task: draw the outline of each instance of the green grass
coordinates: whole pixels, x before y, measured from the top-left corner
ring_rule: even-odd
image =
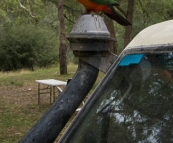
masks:
[[[67,79],[72,77],[76,71],[78,65],[70,64],[68,66],[68,74],[64,75],[60,75],[59,72],[59,68],[55,67],[42,69],[38,69],[34,71],[22,70],[17,71],[13,72],[0,72],[0,86],[7,86],[11,85],[18,86],[23,86],[24,84],[28,82],[32,82],[37,79],[45,79],[52,78],[62,80],[67,80]]]
[[[0,143],[18,143],[22,138],[32,127],[40,118],[45,112],[47,110],[50,108],[49,99],[45,96],[42,100],[41,104],[39,106],[37,103],[37,85],[34,81],[38,79],[47,79],[49,78],[62,80],[64,81],[68,79],[68,78],[72,78],[76,72],[77,68],[77,65],[71,64],[69,65],[68,66],[68,74],[64,75],[60,75],[59,72],[59,68],[55,67],[48,68],[42,69],[38,69],[34,71],[22,70],[14,72],[8,72],[6,73],[0,72],[0,127]],[[95,87],[102,78],[104,74],[100,72],[97,82],[94,86]],[[32,90],[27,90],[30,88]]]
[[[3,143],[15,143],[19,142],[25,133],[34,125],[44,112],[48,109],[50,105],[43,105],[35,106],[37,105],[22,106],[20,107],[16,105],[6,105],[1,103],[3,102],[0,102],[1,115],[0,120],[0,129],[1,127],[0,134],[0,141]]]

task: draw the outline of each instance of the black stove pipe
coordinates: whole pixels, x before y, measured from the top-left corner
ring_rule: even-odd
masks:
[[[21,143],[53,143],[53,142],[57,137],[70,118],[87,95],[94,84],[97,78],[99,70],[96,68],[80,60],[79,62],[79,66],[75,76],[74,77],[69,83],[64,91],[51,107],[35,125],[25,136],[22,140]]]

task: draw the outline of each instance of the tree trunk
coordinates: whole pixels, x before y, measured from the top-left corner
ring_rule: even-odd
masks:
[[[126,16],[127,20],[131,23],[133,23],[133,19],[134,5],[135,0],[128,0],[128,7]],[[127,26],[125,29],[125,34],[124,43],[124,47],[126,47],[131,40],[132,39],[131,35],[132,37],[132,26]]]
[[[118,42],[117,44],[116,36],[116,32],[114,28],[113,20],[108,17],[105,15],[104,16],[104,21],[108,29],[108,30],[110,33],[111,38],[114,38],[115,40],[116,41],[112,41],[110,44],[110,46],[109,51],[115,54],[117,54]]]
[[[63,11],[63,0],[59,0],[58,3],[58,18],[60,23],[59,30],[60,31],[59,36],[59,54],[60,70],[60,74],[67,74],[67,64],[66,60],[67,50],[66,42],[65,31],[65,25]]]

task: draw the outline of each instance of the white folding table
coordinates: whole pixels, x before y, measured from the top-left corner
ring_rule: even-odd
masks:
[[[53,98],[53,102],[55,102],[55,89],[56,87],[58,91],[61,92],[62,92],[62,89],[58,86],[63,86],[67,85],[67,82],[53,79],[46,79],[42,80],[36,80],[34,81],[38,83],[38,104],[40,104],[40,95],[43,94],[49,93],[50,95],[50,103],[52,102],[52,98]],[[41,84],[43,85],[47,85],[47,87],[45,88],[41,88]],[[46,90],[49,89],[49,91],[45,92],[41,92],[42,90]]]

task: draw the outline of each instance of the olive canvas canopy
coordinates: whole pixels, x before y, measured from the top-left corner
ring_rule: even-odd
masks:
[[[154,47],[156,45],[160,45],[171,44],[172,46],[173,42],[173,20],[169,20],[169,21],[159,23],[148,27],[143,30],[129,43],[125,49],[125,50],[137,47],[147,47],[145,46]]]

